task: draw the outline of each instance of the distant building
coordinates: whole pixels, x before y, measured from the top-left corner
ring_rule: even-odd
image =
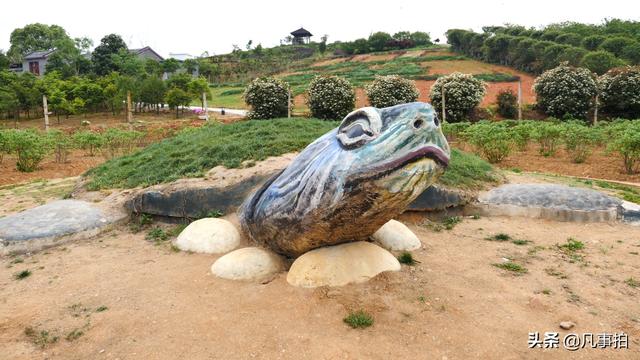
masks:
[[[22,64],[12,64],[9,66],[9,70],[15,72],[30,72],[40,77],[46,73],[46,67],[49,57],[57,50],[53,49],[54,50],[41,51],[37,51],[27,54],[24,58]],[[148,46],[140,49],[129,49],[129,52],[143,59],[151,59],[159,62],[165,59]],[[85,54],[86,58],[90,58],[90,54]]]
[[[313,36],[310,32],[305,29],[301,27],[301,28],[290,33],[293,37],[292,42],[292,44],[297,45],[306,44],[310,43],[310,39],[312,35]]]

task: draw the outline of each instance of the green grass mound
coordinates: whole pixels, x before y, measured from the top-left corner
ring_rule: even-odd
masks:
[[[203,176],[204,172],[218,165],[222,165],[228,168],[239,168],[244,161],[261,161],[268,157],[301,150],[318,137],[337,126],[339,122],[326,121],[304,118],[256,120],[238,122],[231,124],[213,124],[185,130],[173,137],[151,145],[133,154],[113,159],[89,171],[88,189],[95,190],[106,188],[129,188],[169,182],[182,178]],[[496,182],[498,178],[491,165],[476,156],[454,149],[449,168],[439,182],[445,185],[458,188],[471,189],[481,188],[487,183]]]

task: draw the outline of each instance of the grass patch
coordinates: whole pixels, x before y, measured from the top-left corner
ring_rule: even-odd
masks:
[[[494,266],[498,268],[518,274],[523,274],[528,272],[528,270],[523,266],[519,264],[512,262],[507,262],[503,263],[497,263],[491,264]]]
[[[74,329],[65,336],[65,339],[68,341],[73,341],[84,335],[84,332],[80,329],[76,329],[78,328]]]
[[[495,171],[492,165],[474,154],[467,153],[457,149],[452,149],[451,154],[450,166],[438,182],[443,185],[458,188],[471,190],[484,188],[489,184],[495,184],[500,182],[501,178]]]
[[[59,337],[51,334],[46,330],[38,330],[31,327],[25,327],[24,333],[30,340],[33,343],[41,348],[45,347],[49,344],[56,343],[59,339]]]
[[[363,310],[357,310],[359,311],[349,313],[343,320],[347,324],[353,328],[365,328],[373,325],[374,321],[373,317],[369,314]]]
[[[32,273],[31,271],[27,269],[28,270],[23,270],[19,272],[14,274],[14,279],[19,280],[25,279],[26,278],[32,275]]]
[[[531,241],[523,239],[515,239],[511,241],[513,244],[518,245],[520,246],[529,244]]]
[[[154,241],[154,242],[158,243],[163,242],[169,239],[169,236],[163,229],[159,228],[155,228],[153,229],[147,233],[146,238],[148,240]]]
[[[412,266],[420,262],[416,260],[415,260],[412,255],[411,253],[405,251],[400,254],[397,258],[400,263],[403,264],[407,265]]]
[[[584,245],[585,244],[580,241],[573,238],[568,238],[566,243],[561,245],[557,245],[559,246],[557,247],[566,253],[573,253],[580,250],[584,249]]]
[[[462,218],[458,216],[452,216],[454,217],[449,217],[444,219],[443,221],[443,225],[446,230],[452,230],[456,225],[462,221]]]
[[[505,241],[509,241],[512,239],[510,235],[503,233],[499,233],[492,236],[485,238],[486,240],[493,241],[497,241],[501,242]]]
[[[633,278],[629,278],[624,281],[627,285],[628,285],[633,288],[637,288],[640,287],[640,281]]]

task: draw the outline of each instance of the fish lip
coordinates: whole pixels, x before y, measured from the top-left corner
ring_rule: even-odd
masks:
[[[430,159],[445,169],[448,167],[449,161],[449,155],[439,147],[432,145],[426,145],[410,152],[409,153],[375,167],[381,171],[392,171],[401,168],[410,163],[426,158]]]

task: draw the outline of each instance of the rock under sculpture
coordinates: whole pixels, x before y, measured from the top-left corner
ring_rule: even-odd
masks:
[[[265,244],[278,253],[294,258],[314,248],[348,242],[365,240],[388,221],[403,212],[407,206],[443,173],[449,163],[450,151],[435,112],[429,104],[416,102],[380,109],[367,107],[356,110],[346,116],[338,128],[327,133],[306,147],[287,168],[274,176],[248,198],[239,211],[241,225],[244,232],[256,242]]]

